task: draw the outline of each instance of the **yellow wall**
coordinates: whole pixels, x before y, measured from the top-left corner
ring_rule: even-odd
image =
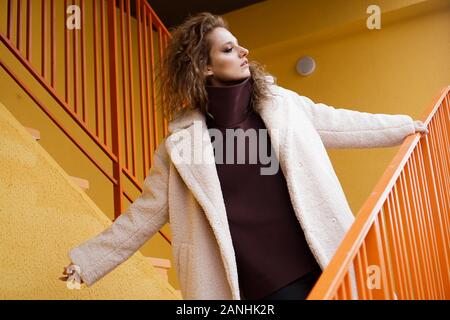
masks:
[[[16,83],[4,70],[0,67],[0,99],[23,125],[37,129],[42,133],[40,143],[65,170],[70,175],[89,180],[90,188],[85,192],[110,219],[114,219],[113,192],[112,184],[39,108],[36,104]],[[0,58],[20,78],[36,97],[82,145],[106,171],[112,176],[112,162],[87,136],[62,109],[56,101],[22,65],[1,41],[0,44]],[[94,65],[92,7],[87,5],[85,24],[81,25],[85,31],[87,45],[86,49],[87,89],[88,127],[94,131],[94,80],[93,75]],[[65,28],[61,27],[65,22],[65,16],[60,13],[64,11],[64,1],[55,1],[55,9],[57,13],[55,22],[56,46],[55,90],[63,99],[65,86],[64,77],[64,36]],[[33,38],[31,54],[31,65],[39,72],[41,68],[41,9],[40,2],[32,4],[32,32]],[[143,255],[172,260],[171,245],[159,234],[155,234],[140,250]],[[134,123],[137,131],[141,131],[140,108],[138,50],[137,38],[133,37],[132,47],[133,55],[135,117]],[[7,1],[0,1],[0,32],[6,34],[6,25]],[[140,136],[136,134],[136,144],[137,162],[138,168],[142,168],[142,153]],[[139,193],[123,174],[126,192],[135,199]],[[180,289],[175,270],[172,267],[169,271],[169,281],[175,288]],[[70,89],[70,103],[73,109],[74,99],[73,72],[68,75],[72,82]],[[109,84],[106,88],[107,98],[107,123],[110,123]],[[157,35],[154,31],[155,57],[155,63],[158,67],[158,46]],[[136,20],[132,17],[131,28],[134,35],[137,31]],[[162,126],[159,120],[158,125],[158,134],[160,141],[162,137]],[[26,19],[24,19],[22,37],[25,44]],[[69,65],[73,66],[73,52],[70,48]],[[169,225],[165,225],[162,230],[170,236],[170,230]],[[26,2],[22,2],[23,6],[22,15],[26,18]],[[108,145],[111,145],[111,137],[110,126],[108,127]],[[139,182],[143,180],[143,174],[142,169],[138,173]],[[124,211],[130,204],[124,196]],[[78,99],[81,99],[81,81],[78,88]],[[11,39],[16,39],[16,30],[14,26]],[[16,5],[13,5],[13,17],[16,17]],[[122,95],[119,91],[119,102],[122,103]],[[119,77],[121,77],[121,63],[119,63]],[[121,57],[121,50],[118,50],[119,60]],[[121,119],[123,119],[123,108],[121,108]],[[71,31],[68,40],[72,41]],[[107,67],[106,71],[108,79],[109,71]],[[103,107],[101,99],[99,109]],[[81,67],[81,57],[78,62]],[[108,56],[108,47],[105,54]],[[103,132],[102,125],[99,131]],[[46,72],[51,72],[49,67]],[[122,83],[118,82],[121,89]]]
[[[320,102],[339,108],[345,108],[374,113],[407,114],[418,120],[442,88],[450,83],[450,2],[437,0],[420,1],[416,0],[360,1],[319,1],[269,0],[231,13],[224,16],[229,23],[232,32],[243,46],[250,48],[249,59],[254,59],[266,65],[268,71],[277,77],[280,85]],[[329,150],[329,154],[353,211],[356,215],[398,149],[394,148]],[[381,12],[381,30],[370,30],[366,28],[367,4],[380,4]],[[304,55],[311,55],[316,61],[316,71],[308,77],[302,77],[295,72],[296,61]]]
[[[0,232],[1,236],[0,247],[1,256],[0,263],[0,299],[178,299],[178,293],[168,284],[139,252],[90,287],[83,285],[81,290],[69,290],[64,282],[58,279],[62,276],[63,267],[69,263],[68,249],[75,247],[83,241],[96,235],[112,223],[84,192],[72,182],[66,173],[54,160],[31,136],[5,107],[0,102],[0,163],[2,167],[0,171]]]

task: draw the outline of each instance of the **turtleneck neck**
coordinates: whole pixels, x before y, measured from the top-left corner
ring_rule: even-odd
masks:
[[[236,84],[221,86],[205,85],[208,96],[208,109],[207,120],[213,125],[219,127],[229,127],[237,125],[246,119],[248,114],[251,110],[250,101],[253,87],[251,77],[249,77],[244,80]]]

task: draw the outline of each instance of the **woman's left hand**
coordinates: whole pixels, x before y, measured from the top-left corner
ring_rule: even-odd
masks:
[[[416,120],[414,121],[415,133],[419,132],[421,135],[421,136],[425,135],[429,133],[429,131],[424,123],[420,120]]]

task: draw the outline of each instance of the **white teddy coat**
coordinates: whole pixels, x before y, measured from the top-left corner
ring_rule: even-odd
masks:
[[[81,267],[83,281],[90,286],[126,260],[164,225],[169,221],[172,234],[172,250],[174,265],[178,275],[183,299],[241,299],[234,251],[221,189],[215,165],[212,145],[209,139],[204,115],[199,110],[190,110],[169,123],[169,134],[156,150],[153,165],[143,184],[143,192],[109,228],[70,251],[69,256],[73,263]],[[270,86],[273,97],[264,101],[261,107],[260,115],[267,127],[273,148],[278,151],[280,167],[285,177],[293,208],[312,252],[322,269],[326,267],[354,219],[344,193],[327,154],[326,148],[356,148],[387,147],[401,144],[405,137],[415,132],[413,120],[409,115],[372,114],[345,109],[337,109],[321,103],[315,103],[308,98],[276,85],[272,82]],[[195,152],[204,156],[204,163],[191,163],[180,161],[183,156],[194,156]],[[195,124],[202,124],[203,143],[193,140]]]

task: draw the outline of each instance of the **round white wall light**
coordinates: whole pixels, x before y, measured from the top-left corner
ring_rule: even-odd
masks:
[[[315,65],[315,61],[312,57],[308,56],[304,56],[299,59],[296,66],[296,69],[299,74],[305,76],[309,75],[314,72],[316,64]]]

